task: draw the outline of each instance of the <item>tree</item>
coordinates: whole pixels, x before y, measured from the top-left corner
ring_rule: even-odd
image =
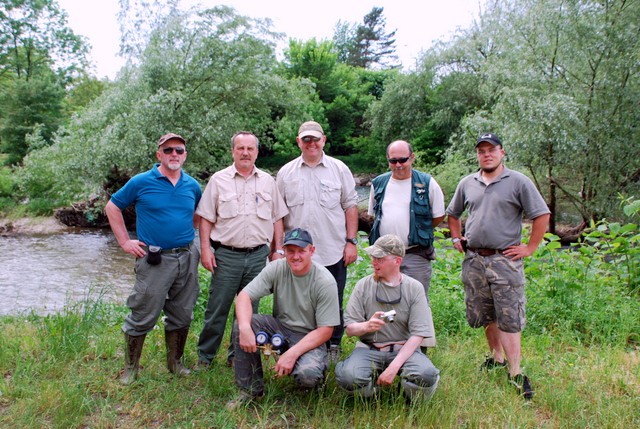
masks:
[[[205,180],[214,172],[230,163],[230,137],[239,130],[250,130],[258,135],[262,148],[271,148],[274,141],[291,142],[304,115],[307,100],[314,94],[310,83],[290,82],[276,74],[275,43],[265,33],[261,22],[240,16],[227,6],[202,11],[174,12],[158,24],[141,56],[139,66],[129,64],[98,98],[84,109],[63,129],[58,132],[53,145],[28,154],[20,173],[21,190],[29,196],[38,191],[41,196],[73,201],[99,192],[117,170],[119,176],[130,176],[147,169],[154,162],[155,142],[163,134],[174,131],[187,139],[188,156],[187,170],[198,179]]]
[[[398,67],[398,58],[395,54],[395,30],[385,34],[386,20],[383,15],[383,7],[374,7],[363,19],[363,24],[353,25],[339,21],[334,30],[334,41],[338,54],[338,58],[344,63],[355,67],[370,68],[377,67],[385,69]]]
[[[65,88],[86,65],[87,46],[81,37],[77,36],[67,27],[65,14],[53,0],[0,0],[0,83],[2,90],[0,97],[0,149],[9,155],[6,162],[16,165],[32,149],[27,142],[27,136],[32,133],[37,133],[45,144],[49,144],[55,131],[64,121],[64,106]]]
[[[0,129],[1,150],[8,155],[6,160],[7,164],[18,164],[28,152],[33,149],[28,143],[26,138],[29,134],[36,133],[46,142],[50,142],[54,133],[63,121],[63,110],[64,90],[57,80],[56,75],[50,74],[24,80],[15,80],[12,86],[5,91],[0,98],[0,108],[3,113],[2,125]]]
[[[285,53],[285,59],[283,66],[285,76],[290,79],[302,78],[307,79],[314,84],[318,100],[320,105],[310,109],[318,114],[312,117],[321,124],[326,124],[326,133],[328,140],[327,150],[334,155],[348,155],[357,150],[352,141],[357,140],[367,134],[364,124],[364,114],[369,104],[383,93],[385,82],[396,72],[369,70],[351,66],[337,61],[337,54],[331,41],[318,41],[311,39],[305,42],[290,40],[289,48]],[[309,103],[317,103],[313,99]]]
[[[541,189],[554,215],[573,212],[586,224],[591,220],[614,214],[618,194],[637,195],[640,172],[640,131],[637,126],[640,118],[637,102],[640,97],[640,20],[640,3],[620,0],[596,1],[521,0],[512,2],[492,4],[481,18],[480,26],[471,34],[471,39],[481,41],[474,46],[491,47],[476,71],[483,81],[478,90],[487,99],[495,100],[466,118],[462,126],[472,135],[490,129],[502,136],[507,146],[510,161],[525,167]],[[467,58],[476,58],[478,50],[469,49]],[[471,47],[469,33],[463,44]]]
[[[51,70],[64,80],[69,80],[75,71],[86,66],[86,54],[88,50],[88,46],[80,36],[75,35],[67,25],[67,17],[65,12],[61,10],[55,0],[0,0],[0,75],[12,74],[15,78],[28,80],[43,70],[47,71]]]

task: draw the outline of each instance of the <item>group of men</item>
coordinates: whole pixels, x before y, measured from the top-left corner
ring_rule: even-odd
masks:
[[[313,388],[323,383],[330,362],[336,362],[336,380],[345,391],[369,397],[399,377],[406,399],[429,398],[436,389],[440,373],[424,352],[436,342],[428,296],[435,229],[447,213],[454,247],[465,254],[463,269],[468,322],[474,327],[484,327],[491,354],[482,368],[509,367],[508,378],[526,398],[534,395],[529,380],[520,371],[520,333],[524,327],[524,279],[522,259],[535,251],[546,230],[549,214],[546,203],[528,178],[503,166],[503,145],[495,134],[485,134],[475,142],[480,170],[461,181],[445,213],[443,192],[432,176],[411,168],[415,157],[409,142],[397,141],[389,145],[386,153],[390,171],[372,180],[368,212],[375,218],[366,251],[371,258],[374,273],[358,281],[343,314],[343,297],[348,265],[357,260],[357,196],[353,175],[344,163],[323,153],[326,137],[320,124],[311,121],[301,124],[296,140],[302,154],[281,168],[275,179],[255,166],[259,148],[258,138],[250,132],[237,132],[231,139],[232,165],[212,175],[204,190],[182,168],[187,156],[186,140],[177,134],[166,134],[157,142],[158,165],[134,177],[112,196],[105,209],[116,239],[124,251],[136,257],[136,283],[126,303],[131,310],[122,327],[125,338],[125,367],[119,381],[128,385],[136,379],[145,337],[164,311],[168,371],[183,376],[192,372],[181,362],[198,294],[198,263],[212,273],[203,327],[197,342],[199,368],[210,367],[221,345],[231,308],[235,298],[235,319],[226,363],[233,366],[240,396],[227,405],[232,409],[264,395],[263,369],[256,334],[281,337],[287,345],[280,350],[274,369],[277,376],[291,375],[300,387]],[[132,204],[136,210],[137,239],[130,239],[121,212]],[[343,332],[359,339],[351,355],[339,362]],[[523,213],[534,221],[528,243],[521,244]],[[272,315],[258,314],[260,298],[273,294]],[[461,216],[466,210],[469,216],[462,235]],[[199,229],[200,246],[195,246],[195,228]]]

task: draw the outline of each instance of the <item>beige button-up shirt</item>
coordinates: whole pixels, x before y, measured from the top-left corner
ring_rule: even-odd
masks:
[[[329,266],[335,264],[342,258],[346,240],[346,223],[345,210],[357,205],[357,194],[355,188],[355,181],[349,168],[341,161],[324,154],[322,160],[316,166],[311,167],[304,162],[301,156],[291,161],[281,168],[277,175],[276,181],[278,188],[285,199],[289,213],[284,219],[284,228],[285,232],[298,227],[307,230],[311,235],[316,249],[313,260],[324,266]]]
[[[276,186],[275,180],[267,173],[255,167],[250,176],[246,180],[233,165],[215,173],[208,183],[195,213],[213,224],[210,236],[213,241],[218,241],[224,245],[242,248],[249,248],[258,246],[262,244],[270,244],[273,239],[275,222],[287,215],[288,211],[285,203]]]

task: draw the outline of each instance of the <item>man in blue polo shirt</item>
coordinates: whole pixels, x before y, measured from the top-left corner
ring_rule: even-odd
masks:
[[[170,372],[183,376],[191,373],[181,361],[199,290],[198,278],[199,250],[193,242],[198,221],[195,211],[202,194],[199,184],[181,169],[187,155],[185,139],[178,135],[169,133],[158,140],[156,156],[159,161],[151,170],[135,176],[113,195],[105,208],[113,233],[122,249],[136,258],[135,266],[136,282],[126,304],[132,312],[126,317],[122,327],[125,337],[125,368],[120,378],[121,384],[130,384],[136,379],[143,345],[146,334],[153,329],[162,311],[165,315],[165,337],[167,349],[167,364]],[[131,239],[125,225],[122,211],[131,205],[135,206],[137,239]]]

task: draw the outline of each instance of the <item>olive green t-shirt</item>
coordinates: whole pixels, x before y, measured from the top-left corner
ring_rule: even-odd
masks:
[[[305,334],[319,327],[336,326],[340,324],[340,318],[336,280],[326,268],[314,262],[309,272],[301,277],[293,274],[285,259],[279,259],[268,264],[243,290],[254,301],[270,294],[274,294],[273,316],[293,331]]]
[[[351,294],[344,316],[344,326],[354,323],[359,323],[369,320],[375,312],[395,310],[396,314],[393,322],[388,323],[378,331],[365,334],[360,337],[361,341],[368,343],[381,343],[406,341],[412,336],[433,337],[434,333],[429,323],[432,317],[426,317],[430,310],[422,284],[418,281],[403,274],[401,284],[393,287],[377,281],[370,275],[358,281]],[[396,303],[392,302],[401,299]]]

